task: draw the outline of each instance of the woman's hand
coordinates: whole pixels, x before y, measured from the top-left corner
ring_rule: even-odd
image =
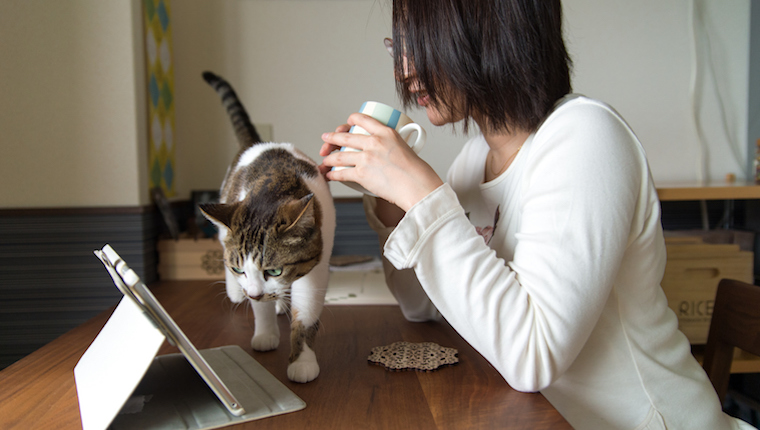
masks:
[[[349,117],[348,124],[338,127],[335,132],[322,134],[324,143],[319,154],[325,157],[320,169],[329,180],[356,182],[369,191],[407,211],[420,200],[444,183],[429,165],[416,155],[396,131],[367,115],[356,113]],[[367,131],[370,135],[347,133],[351,125],[358,125]],[[334,152],[341,147],[353,148],[362,152],[347,151]],[[331,167],[353,167],[351,168],[332,171]]]
[[[321,156],[326,156],[333,152],[341,149],[341,147],[337,145],[331,144],[325,142],[321,148],[319,154]],[[332,166],[327,166],[324,163],[318,166],[320,172],[327,180],[327,173],[331,171]],[[348,124],[344,124],[337,127],[334,133],[346,133],[350,130],[351,126]],[[323,140],[327,134],[330,134],[328,133],[323,134]]]

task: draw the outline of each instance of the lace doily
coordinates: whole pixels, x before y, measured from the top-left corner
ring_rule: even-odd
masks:
[[[210,275],[214,275],[223,274],[225,269],[224,264],[224,258],[222,250],[210,250],[205,253],[202,257],[201,267],[206,273]]]
[[[454,365],[459,362],[458,354],[458,350],[453,348],[443,347],[433,342],[413,343],[402,341],[388,345],[372,348],[368,361],[382,365],[388,370],[399,371],[404,370],[433,371],[443,366]]]

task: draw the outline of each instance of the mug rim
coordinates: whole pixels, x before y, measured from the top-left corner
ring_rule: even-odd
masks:
[[[358,111],[359,112],[377,119],[374,115],[368,114],[364,112],[367,108],[367,105],[371,103],[378,106],[388,108],[392,110],[392,117],[395,116],[397,117],[396,126],[391,128],[397,129],[402,126],[406,125],[410,123],[415,123],[417,122],[404,112],[386,103],[380,102],[373,100],[368,100],[363,102]],[[384,124],[386,125],[390,127],[390,124]]]

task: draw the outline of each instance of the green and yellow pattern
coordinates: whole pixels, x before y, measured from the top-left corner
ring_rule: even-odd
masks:
[[[174,91],[174,74],[172,58],[172,35],[170,15],[170,0],[143,0],[143,6],[147,76],[149,149],[148,153],[149,169],[149,182],[150,188],[160,187],[166,196],[174,196],[175,160],[174,135],[175,126]]]

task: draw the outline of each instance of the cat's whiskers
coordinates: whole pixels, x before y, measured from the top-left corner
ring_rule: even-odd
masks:
[[[293,314],[292,309],[290,305],[286,305],[283,310],[285,315],[288,319],[290,321],[294,320],[293,319]]]
[[[224,289],[218,289],[216,297],[222,296],[222,303],[230,303],[229,312],[231,317],[233,316],[239,307],[239,306],[243,304],[242,302],[238,303],[233,302],[229,297]],[[213,282],[210,286],[213,287],[226,286],[226,282],[222,280]]]

